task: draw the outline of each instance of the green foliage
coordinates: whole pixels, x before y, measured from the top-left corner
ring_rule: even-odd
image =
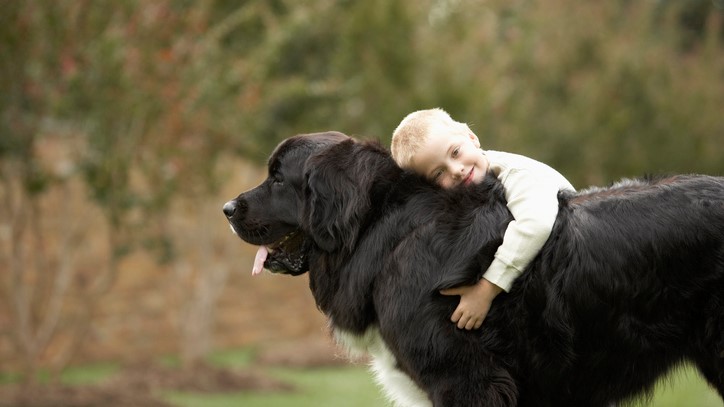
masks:
[[[442,105],[458,119],[469,122],[487,147],[522,152],[558,166],[578,184],[601,183],[646,172],[720,172],[724,127],[718,110],[724,103],[722,41],[724,34],[721,3],[704,0],[641,2],[570,3],[557,0],[543,4],[498,1],[478,2],[431,0],[421,2],[328,0],[309,2],[247,0],[199,3],[167,0],[151,4],[127,0],[116,2],[45,2],[8,5],[2,37],[3,67],[3,115],[0,154],[21,153],[28,157],[39,122],[51,118],[69,125],[85,137],[89,149],[81,165],[99,203],[118,202],[118,209],[140,202],[126,174],[140,167],[149,181],[162,186],[144,205],[162,207],[178,192],[218,186],[213,163],[222,151],[233,151],[261,162],[281,139],[297,133],[333,129],[386,142],[402,116],[415,109]]]
[[[433,83],[433,90],[420,89],[426,105],[441,105],[461,120],[469,122],[487,148],[521,152],[551,163],[580,186],[610,182],[622,176],[634,176],[649,172],[693,172],[722,173],[724,123],[718,112],[724,100],[721,42],[716,34],[709,35],[694,50],[684,53],[676,45],[683,32],[675,21],[679,8],[657,9],[650,3],[570,3],[555,1],[537,5],[525,3],[491,2],[481,5],[451,3],[453,10],[435,20],[440,29],[426,39],[433,65],[432,55],[446,55],[434,69],[420,68],[420,72],[430,71],[429,79],[415,81],[420,86]],[[722,12],[711,10],[705,32],[718,32]],[[449,44],[457,44],[448,53],[441,52]]]

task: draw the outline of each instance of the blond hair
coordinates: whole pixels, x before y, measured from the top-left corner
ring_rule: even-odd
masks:
[[[415,155],[418,151],[425,143],[431,131],[435,130],[448,133],[463,132],[468,132],[472,133],[467,124],[461,123],[453,120],[449,114],[440,108],[431,108],[433,109],[419,110],[411,113],[404,117],[393,133],[390,148],[393,158],[400,167],[405,168],[409,168]]]

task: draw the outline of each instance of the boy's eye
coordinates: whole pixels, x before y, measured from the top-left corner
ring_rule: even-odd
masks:
[[[455,158],[458,156],[459,152],[459,147],[457,147],[453,150],[452,155],[452,157]]]
[[[432,175],[432,179],[433,181],[437,181],[440,176],[441,176],[443,172],[440,168],[439,170],[436,170]]]

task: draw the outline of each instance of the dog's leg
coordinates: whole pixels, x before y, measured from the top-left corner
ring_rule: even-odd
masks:
[[[696,365],[703,376],[711,386],[717,390],[717,391],[724,402],[724,356],[720,353],[714,356],[710,355],[706,357],[700,357],[695,360]]]
[[[382,388],[387,398],[394,403],[395,407],[432,407],[432,404],[426,394],[406,375],[401,371],[395,367],[396,362],[389,356],[374,355],[370,368],[374,373],[376,381]]]
[[[716,389],[723,401],[724,401],[724,358],[720,357],[713,359],[711,359],[707,362],[697,361],[696,365],[703,376],[712,387]]]
[[[719,319],[710,320],[708,324],[707,334],[702,335],[705,337],[700,344],[695,346],[693,352],[692,360],[700,372],[710,385],[717,390],[724,402],[724,318],[717,318]]]
[[[464,374],[456,377],[448,373],[445,377],[439,377],[431,387],[433,404],[436,407],[451,407],[455,406],[478,407],[508,407],[524,405],[519,403],[517,386],[511,377],[503,370],[491,372],[483,378],[464,369],[458,370]],[[469,379],[476,376],[476,380]]]

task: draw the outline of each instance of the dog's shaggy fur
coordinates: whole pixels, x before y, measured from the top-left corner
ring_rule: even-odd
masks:
[[[294,275],[309,271],[311,290],[319,307],[328,317],[336,337],[349,346],[371,354],[378,379],[390,398],[401,405],[470,406],[604,406],[649,392],[655,381],[675,366],[687,361],[696,366],[709,383],[724,397],[724,177],[689,175],[627,181],[609,188],[593,189],[576,194],[561,193],[559,215],[546,245],[509,292],[497,297],[481,330],[459,330],[449,320],[458,298],[439,295],[439,289],[474,283],[489,264],[510,219],[501,185],[492,175],[476,186],[445,191],[397,167],[386,150],[374,143],[358,142],[337,132],[293,137],[281,143],[269,159],[269,178],[260,185],[227,203],[223,209],[234,231],[246,242],[272,247],[265,265],[270,270]]]

